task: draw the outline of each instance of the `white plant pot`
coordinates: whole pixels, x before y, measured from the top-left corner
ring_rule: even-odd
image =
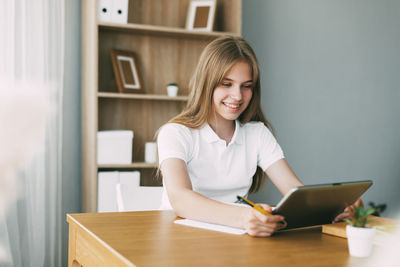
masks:
[[[376,232],[375,228],[365,228],[355,227],[348,225],[346,227],[346,233],[348,240],[348,244],[349,252],[351,256],[360,257],[367,257],[371,254],[375,232]]]
[[[179,90],[178,86],[174,85],[168,85],[167,88],[167,95],[171,97],[176,97],[178,92],[178,88]]]

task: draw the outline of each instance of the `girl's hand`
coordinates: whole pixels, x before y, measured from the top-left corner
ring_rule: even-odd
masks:
[[[287,224],[286,223],[283,216],[277,215],[265,215],[261,213],[253,208],[248,208],[247,214],[245,214],[244,222],[244,226],[248,234],[251,236],[263,237],[270,236],[276,231],[280,229],[285,228]],[[269,205],[265,204],[257,204],[267,211],[271,213],[273,209]]]
[[[363,206],[363,203],[360,197],[354,204],[345,208],[343,212],[336,217],[333,222],[334,223],[338,222],[346,218],[349,218],[350,213],[349,213],[351,209],[353,209],[359,206]]]

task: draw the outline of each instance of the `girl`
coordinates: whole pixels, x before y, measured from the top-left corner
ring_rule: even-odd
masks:
[[[203,52],[189,86],[190,94],[186,109],[161,128],[158,137],[159,162],[164,186],[161,209],[173,209],[178,216],[191,219],[246,229],[248,234],[254,236],[269,236],[279,229],[285,227],[284,219],[281,215],[266,216],[254,209],[243,206],[228,204],[236,202],[236,195],[243,196],[257,191],[262,187],[266,174],[282,194],[286,194],[291,188],[303,185],[288,165],[281,149],[271,132],[271,126],[263,114],[260,104],[260,82],[258,62],[252,49],[246,41],[239,37],[224,36],[212,41]],[[259,204],[270,213],[272,208],[266,204]]]

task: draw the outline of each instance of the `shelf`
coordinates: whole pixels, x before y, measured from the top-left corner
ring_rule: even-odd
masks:
[[[114,93],[102,92],[98,92],[97,94],[99,98],[107,98],[128,99],[132,99],[151,100],[172,101],[187,101],[189,97],[185,96],[170,97],[166,95],[146,94],[134,94]]]
[[[98,196],[98,173],[102,171],[139,171],[141,186],[162,186],[162,179],[158,179],[158,164],[144,163],[144,150],[146,141],[154,141],[154,134],[167,122],[182,112],[189,101],[189,83],[203,50],[209,42],[219,37],[228,35],[241,36],[242,22],[242,0],[218,0],[214,24],[214,31],[193,31],[185,28],[190,0],[129,0],[128,15],[128,24],[98,22],[98,0],[83,0],[82,5],[82,168],[82,212],[96,212]],[[96,150],[97,146],[96,134],[100,130],[112,130],[115,129],[135,130],[135,137],[132,142],[132,156],[134,162],[127,164],[97,164]],[[120,93],[117,89],[110,54],[110,48],[131,51],[136,54],[138,67],[145,92],[141,94]],[[175,82],[182,86],[177,97],[167,97],[166,84]]]
[[[102,30],[123,31],[140,33],[147,34],[153,34],[171,36],[179,37],[180,36],[185,37],[189,36],[201,38],[215,38],[221,36],[227,35],[240,36],[239,34],[235,33],[228,32],[204,31],[195,31],[189,30],[182,28],[161,26],[140,24],[136,24],[130,23],[126,24],[104,23],[98,23],[99,29]]]
[[[100,164],[97,166],[99,170],[100,169],[134,169],[132,168],[139,169],[146,169],[148,168],[153,169],[157,168],[157,164],[142,162],[133,162],[135,163],[127,164]]]

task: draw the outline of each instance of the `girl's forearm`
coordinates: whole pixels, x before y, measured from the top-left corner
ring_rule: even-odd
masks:
[[[223,203],[212,199],[207,198],[200,194],[189,189],[187,189],[173,195],[170,199],[175,212],[179,216],[184,218],[230,226],[240,228],[244,228],[245,217],[248,212],[249,208],[244,206],[240,206]]]

